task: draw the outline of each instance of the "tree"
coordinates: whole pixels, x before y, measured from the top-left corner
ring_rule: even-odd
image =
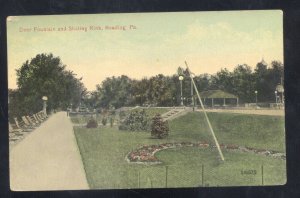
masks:
[[[239,65],[234,69],[232,78],[233,88],[232,90],[235,95],[239,96],[240,100],[244,102],[254,102],[255,100],[255,92],[254,94],[255,88],[255,80],[253,74],[252,76],[252,72],[251,67],[245,64],[241,65]]]
[[[200,92],[201,91],[205,91],[211,89],[211,83],[212,85],[211,79],[212,79],[211,75],[207,74],[201,74],[199,75],[194,77],[195,84],[196,84]]]
[[[277,84],[276,85],[281,83],[281,81],[283,85],[284,70],[283,65],[280,61],[272,61],[271,63],[270,76],[270,80],[272,80],[273,84]]]
[[[159,74],[149,79],[149,101],[156,106],[172,106],[173,102],[173,95],[174,97],[173,91],[175,90],[174,86],[175,85],[171,83],[171,79],[161,74]]]
[[[230,72],[225,68],[224,70],[222,67],[221,71],[217,72],[216,77],[218,86],[218,90],[219,89],[229,92],[233,92],[233,76],[232,72]]]
[[[255,69],[255,74],[254,72],[256,83],[256,90],[260,93],[264,93],[262,94],[258,94],[258,97],[259,101],[266,102],[275,102],[275,98],[274,94],[277,84],[281,84],[281,80],[283,83],[283,65],[281,62],[277,61],[272,61],[271,63],[271,67],[268,68],[266,62],[262,61],[257,64],[257,65]]]
[[[256,67],[254,71],[255,81],[256,85],[256,89],[258,92],[259,93],[265,93],[263,94],[258,94],[258,96],[257,96],[259,101],[267,101],[268,99],[269,93],[268,93],[270,88],[268,86],[268,76],[269,70],[268,72],[267,64],[262,60],[261,62],[257,63]]]
[[[15,71],[17,71],[17,82],[18,88],[15,93],[12,103],[17,110],[15,114],[9,116],[15,116],[28,114],[32,114],[42,109],[42,96],[48,96],[47,109],[49,110],[59,108],[66,109],[70,103],[76,104],[80,101],[79,94],[85,93],[86,89],[80,80],[76,78],[72,71],[65,70],[66,66],[61,61],[59,57],[55,57],[51,54],[39,54],[30,60],[25,61],[21,67]]]
[[[99,104],[101,107],[108,108],[111,106],[118,108],[130,104],[132,100],[131,88],[132,80],[123,74],[121,77],[116,77],[114,76],[110,78],[109,77],[104,80],[101,85],[97,84],[97,89],[99,96]]]
[[[133,100],[134,105],[138,104],[138,105],[142,106],[150,103],[149,98],[150,91],[149,88],[149,82],[147,78],[144,78],[139,81],[140,80],[132,80],[132,91],[134,102]]]
[[[151,131],[151,136],[157,138],[161,139],[167,137],[168,135],[169,129],[168,122],[163,120],[160,114],[158,114],[154,116],[152,120]]]

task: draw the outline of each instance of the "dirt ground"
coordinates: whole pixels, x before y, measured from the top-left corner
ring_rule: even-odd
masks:
[[[263,115],[280,116],[284,116],[285,114],[284,109],[206,109],[207,112],[224,112],[233,113],[248,114]],[[200,108],[198,111],[202,111]]]

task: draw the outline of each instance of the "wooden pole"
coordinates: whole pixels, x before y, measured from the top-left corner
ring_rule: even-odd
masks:
[[[185,62],[186,66],[190,75],[190,77],[192,81],[197,95],[201,106],[207,122],[209,127],[214,140],[218,150],[220,156],[222,161],[224,161],[224,157],[220,147],[217,139],[214,132],[208,117],[203,104],[199,93],[195,83],[192,76],[192,73],[189,68],[186,61]]]

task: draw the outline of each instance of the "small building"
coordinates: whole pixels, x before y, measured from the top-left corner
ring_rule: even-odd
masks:
[[[200,93],[200,95],[203,101],[204,105],[209,107],[209,106],[214,108],[215,107],[219,107],[234,106],[238,106],[239,104],[239,98],[236,96],[230,93],[220,90],[207,90],[209,91],[204,91]]]

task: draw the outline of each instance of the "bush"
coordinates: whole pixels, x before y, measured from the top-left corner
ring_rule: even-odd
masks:
[[[125,118],[126,117],[126,113],[124,111],[120,111],[119,116],[121,120]]]
[[[113,127],[114,122],[114,118],[112,117],[110,117],[110,127]]]
[[[110,113],[110,115],[114,115],[112,116],[116,115],[116,111],[115,110],[111,110]]]
[[[98,124],[96,120],[92,118],[88,120],[90,121],[87,122],[86,128],[97,128],[98,126]]]
[[[141,111],[132,111],[121,123],[119,127],[119,130],[139,131],[149,131],[150,129],[150,124],[149,126],[150,120],[144,109]]]
[[[167,137],[168,135],[169,129],[168,122],[163,120],[160,114],[158,114],[154,116],[152,120],[151,131],[151,136],[157,138],[161,139]]]
[[[103,117],[102,120],[103,127],[104,126],[106,126],[107,122],[107,117]]]

